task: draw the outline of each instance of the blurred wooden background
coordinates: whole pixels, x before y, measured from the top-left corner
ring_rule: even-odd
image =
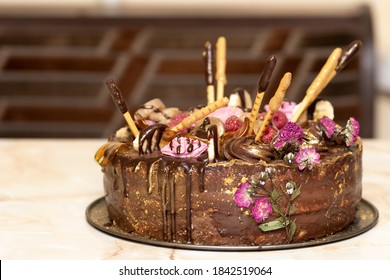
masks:
[[[202,53],[204,42],[209,40],[214,42],[221,34],[227,38],[227,75],[228,83],[225,91],[228,95],[235,87],[243,87],[255,95],[258,80],[266,59],[274,53],[278,60],[276,71],[265,98],[269,99],[274,92],[283,74],[288,71],[293,73],[293,81],[286,98],[296,101],[300,101],[308,86],[317,74],[330,53],[336,47],[346,47],[352,40],[361,39],[364,45],[359,55],[348,67],[338,74],[321,96],[332,101],[335,106],[337,121],[344,122],[349,116],[355,116],[361,124],[363,137],[373,137],[373,101],[375,93],[374,78],[374,54],[371,13],[367,6],[350,10],[341,16],[337,14],[277,16],[217,16],[155,17],[109,17],[89,16],[84,18],[40,16],[0,17],[0,137],[63,137],[67,138],[106,137],[125,123],[110,97],[104,81],[109,78],[116,80],[126,97],[131,112],[150,99],[159,97],[169,106],[175,106],[185,109],[206,102]]]

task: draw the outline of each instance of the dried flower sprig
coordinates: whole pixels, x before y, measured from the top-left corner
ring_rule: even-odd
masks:
[[[328,117],[324,116],[326,117],[321,118],[319,122],[320,122],[320,126],[323,132],[328,139],[331,139],[334,134],[336,126],[333,120]]]
[[[276,137],[273,143],[276,150],[280,151],[288,145],[292,145],[298,148],[298,146],[302,144],[303,130],[299,125],[293,122],[288,122],[279,132]]]
[[[347,146],[351,146],[357,141],[359,134],[360,130],[360,126],[358,121],[355,118],[351,117],[347,122],[346,126],[343,132],[342,133],[344,134],[345,138],[345,142]]]
[[[252,191],[251,190],[252,186],[248,183],[250,182],[243,182],[237,190],[234,195],[234,200],[237,206],[244,208],[249,208],[250,206],[253,202],[251,195],[254,192]]]
[[[281,194],[279,193],[274,185],[274,181],[276,169],[273,167],[267,167],[264,171],[260,173],[258,178],[253,178],[240,184],[234,195],[234,200],[237,206],[243,208],[250,208],[251,212],[251,215],[259,225],[259,229],[265,232],[277,230],[285,228],[288,242],[291,242],[296,230],[295,220],[293,220],[291,216],[295,213],[296,208],[293,202],[300,194],[300,189],[295,182],[288,181],[284,187],[280,187],[279,189],[284,189]],[[275,215],[279,216],[275,219],[269,221],[270,217],[275,217]],[[266,180],[271,183],[266,184]]]
[[[307,168],[308,170],[312,170],[314,166],[320,163],[320,154],[316,152],[317,151],[313,148],[303,148],[296,154],[295,158],[296,162],[298,165],[299,170],[303,170]]]

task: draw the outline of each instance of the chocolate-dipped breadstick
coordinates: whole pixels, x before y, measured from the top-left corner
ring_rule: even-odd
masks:
[[[292,122],[297,122],[301,115],[319,95],[334,76],[336,73],[335,69],[338,64],[341,53],[341,48],[335,48],[329,57],[319,73],[311,84],[307,90],[304,98],[298,107],[291,119]]]
[[[114,102],[117,106],[120,111],[123,115],[126,121],[129,126],[131,131],[136,138],[139,134],[139,131],[134,122],[129,112],[125,101],[121,92],[115,83],[112,79],[110,79],[106,81],[107,85],[111,94],[112,98]]]
[[[327,84],[333,79],[335,75],[346,67],[352,59],[358,52],[362,44],[363,43],[359,40],[354,40],[356,41],[351,42],[348,46],[339,57],[337,64],[335,68],[330,74],[327,81]]]
[[[285,73],[279,84],[279,86],[273,97],[271,99],[269,103],[269,109],[260,129],[257,134],[255,138],[255,142],[256,141],[260,140],[264,133],[267,126],[270,122],[273,115],[280,107],[284,99],[285,95],[286,92],[291,83],[292,76],[290,72],[286,72],[288,73]]]
[[[249,126],[248,135],[251,135],[253,132],[254,123],[255,123],[257,115],[261,106],[262,101],[266,90],[268,87],[270,83],[273,71],[275,67],[277,61],[274,55],[273,55],[267,59],[264,69],[259,80],[257,95],[252,108],[249,120]]]
[[[203,56],[205,63],[205,80],[207,88],[207,100],[208,104],[215,102],[215,64],[214,53],[213,48],[211,42],[207,41],[204,48]]]
[[[216,44],[216,71],[217,89],[217,93],[216,100],[222,99],[224,96],[224,87],[227,83],[225,70],[226,72],[226,41],[225,37],[219,37]]]

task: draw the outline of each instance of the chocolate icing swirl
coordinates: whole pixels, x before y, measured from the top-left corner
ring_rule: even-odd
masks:
[[[254,136],[250,136],[248,137],[243,137],[233,138],[227,141],[223,147],[224,155],[228,160],[233,159],[240,159],[248,162],[255,163],[261,160],[268,162],[275,157],[270,147],[266,144],[260,143],[254,140]]]

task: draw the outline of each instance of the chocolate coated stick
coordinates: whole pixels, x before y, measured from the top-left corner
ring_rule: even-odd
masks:
[[[117,106],[120,111],[123,115],[133,134],[136,138],[139,134],[139,131],[134,122],[129,112],[125,101],[121,92],[118,87],[112,79],[110,79],[106,81],[106,83],[108,87],[112,98],[114,102]]]
[[[280,107],[284,99],[285,95],[286,92],[291,83],[292,75],[290,72],[286,72],[288,73],[285,73],[279,84],[278,88],[274,95],[271,99],[269,103],[269,109],[260,129],[257,134],[255,138],[255,141],[260,141],[265,131],[267,126],[270,122],[274,113],[279,110]]]
[[[273,71],[276,65],[277,60],[276,59],[274,55],[273,55],[267,59],[264,69],[259,80],[258,89],[258,91],[252,108],[249,120],[249,126],[248,135],[251,135],[253,133],[253,129],[256,119],[258,113],[260,109],[261,105],[265,92],[268,87],[270,83]]]
[[[276,65],[277,60],[274,55],[271,55],[267,60],[262,74],[259,80],[258,88],[258,92],[265,92],[269,85],[271,80],[272,74]]]
[[[319,73],[308,88],[304,97],[295,111],[290,121],[296,122],[298,121],[303,112],[307,110],[307,109],[323,90],[333,78],[337,72],[335,70],[340,58],[342,50],[339,48],[335,48],[328,58],[326,62],[323,66]]]
[[[203,54],[204,59],[205,63],[205,78],[207,89],[207,96],[208,104],[214,103],[215,99],[215,85],[214,87],[215,81],[215,62],[213,49],[212,45],[208,40],[205,44],[205,48]]]

